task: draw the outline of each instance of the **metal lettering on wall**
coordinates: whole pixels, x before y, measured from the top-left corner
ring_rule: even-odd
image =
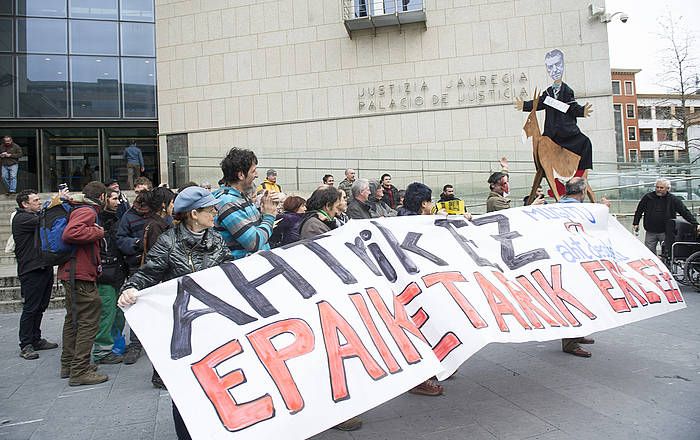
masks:
[[[474,106],[504,103],[511,103],[516,97],[527,98],[529,88],[529,78],[525,72],[499,71],[493,72],[445,77],[438,81],[434,78],[428,79],[416,79],[400,81],[388,81],[358,88],[358,109],[360,113],[387,112],[447,107]]]

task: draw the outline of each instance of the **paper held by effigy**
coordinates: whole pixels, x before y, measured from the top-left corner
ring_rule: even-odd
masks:
[[[567,104],[552,98],[553,97],[547,96],[544,101],[544,104],[557,110],[563,113],[569,112],[568,111],[570,106]]]

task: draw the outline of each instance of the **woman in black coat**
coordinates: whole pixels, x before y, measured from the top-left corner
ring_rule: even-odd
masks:
[[[213,228],[218,200],[213,197],[210,192],[200,187],[188,187],[179,193],[174,202],[174,212],[179,223],[176,227],[172,228],[161,234],[147,255],[145,264],[125,283],[118,304],[123,307],[136,303],[138,291],[168,280],[219,265],[233,258],[222,237]],[[173,402],[173,416],[178,439],[189,440],[190,436],[177,408]]]

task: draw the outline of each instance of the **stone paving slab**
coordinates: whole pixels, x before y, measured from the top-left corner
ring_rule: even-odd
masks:
[[[453,379],[444,382],[446,395],[435,398],[404,394],[364,414],[362,429],[351,433],[330,430],[315,436],[314,440],[394,439],[449,440],[537,439],[541,440],[620,439],[643,440],[700,439],[700,293],[685,288],[687,309],[596,334],[592,359],[583,359],[563,354],[558,341],[515,344],[492,344],[483,349],[464,364]],[[40,360],[26,361],[18,357],[17,336],[19,314],[0,314],[0,440],[156,440],[175,439],[169,393],[151,387],[151,365],[144,356],[134,365],[107,365],[99,368],[111,377],[108,382],[90,387],[72,387],[58,377],[60,350],[42,351]],[[46,313],[43,326],[44,336],[51,340],[59,339],[64,313],[57,309]]]

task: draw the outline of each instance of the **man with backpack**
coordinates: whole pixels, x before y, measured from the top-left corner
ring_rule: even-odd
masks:
[[[41,209],[41,199],[35,190],[24,190],[17,195],[16,199],[18,207],[12,222],[12,233],[15,243],[15,254],[17,261],[17,274],[20,281],[21,294],[24,301],[19,326],[19,333],[20,357],[27,360],[39,359],[39,354],[35,351],[58,348],[58,344],[49,342],[41,337],[41,324],[43,315],[49,304],[53,282],[53,266],[47,265],[41,258],[34,241],[35,235],[39,222],[39,213]]]
[[[66,315],[63,328],[63,351],[61,357],[61,378],[69,378],[69,386],[90,385],[106,382],[109,376],[97,373],[91,365],[91,355],[101,313],[101,302],[96,283],[101,270],[100,259],[100,242],[104,237],[104,230],[98,223],[98,214],[104,204],[106,188],[102,182],[92,181],[83,188],[83,193],[75,196],[70,200],[71,209],[62,237],[63,242],[74,247],[67,262],[59,266],[58,275],[65,289],[65,299]]]

